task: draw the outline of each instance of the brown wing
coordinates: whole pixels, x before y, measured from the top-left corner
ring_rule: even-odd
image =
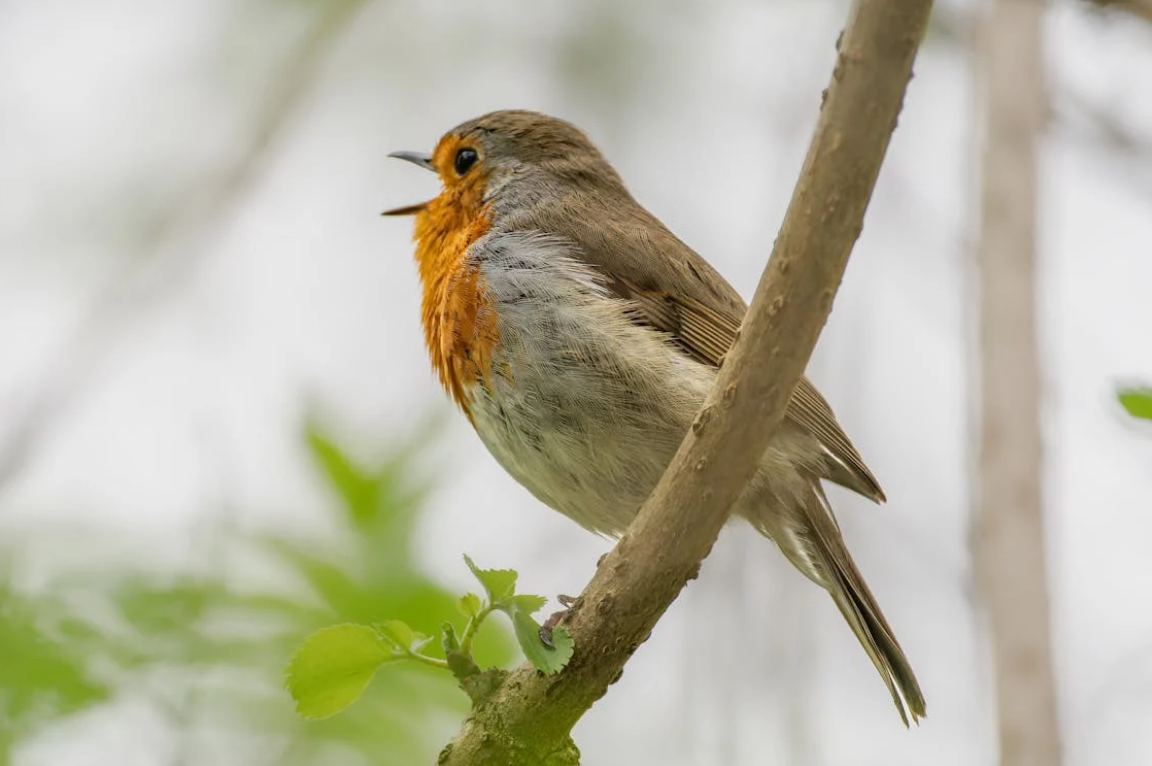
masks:
[[[509,221],[511,228],[554,232],[575,242],[588,262],[600,268],[607,277],[609,289],[622,298],[633,301],[640,309],[639,320],[670,334],[686,353],[702,363],[719,366],[735,340],[747,306],[733,287],[701,257],[628,196],[596,195],[616,204],[598,204],[588,197],[574,193],[566,199],[567,204],[543,205]],[[785,417],[817,438],[828,453],[824,477],[875,501],[883,502],[886,496],[839,424],[826,400],[806,378],[801,378],[789,403]]]

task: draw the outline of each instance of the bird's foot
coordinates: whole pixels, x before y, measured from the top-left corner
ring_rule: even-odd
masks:
[[[552,639],[553,630],[567,615],[569,610],[576,601],[576,598],[562,594],[557,596],[557,600],[565,608],[554,613],[544,622],[539,631],[539,636],[542,642],[549,648],[555,648]]]

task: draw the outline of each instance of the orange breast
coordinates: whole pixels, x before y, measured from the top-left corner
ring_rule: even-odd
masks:
[[[416,257],[423,289],[422,320],[425,338],[433,366],[446,390],[469,417],[467,389],[491,375],[492,353],[498,338],[496,311],[486,296],[484,281],[477,263],[468,257],[468,249],[489,230],[490,220],[486,211],[469,216],[457,201],[437,197],[417,218],[416,232],[417,248]]]

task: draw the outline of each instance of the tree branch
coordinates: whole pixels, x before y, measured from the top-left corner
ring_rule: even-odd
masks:
[[[440,766],[561,766],[578,763],[579,755],[568,734],[576,722],[622,673],[624,665],[689,580],[693,579],[779,424],[795,384],[803,372],[827,316],[853,246],[898,115],[915,55],[928,21],[932,0],[854,0],[817,126],[787,213],[738,340],[726,360],[708,399],[665,474],[618,545],[605,557],[591,583],[571,610],[567,626],[576,640],[576,652],[568,667],[557,676],[543,676],[527,665],[513,672],[493,696],[474,711],[455,740],[441,752]]]

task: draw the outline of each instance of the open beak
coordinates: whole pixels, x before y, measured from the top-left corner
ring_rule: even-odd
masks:
[[[381,213],[382,216],[392,216],[415,215],[424,209],[430,202],[422,202],[387,210]]]
[[[405,160],[435,173],[436,169],[432,162],[430,156],[419,152],[407,151],[390,152],[389,157]],[[388,216],[413,215],[424,209],[429,203],[423,202],[383,211],[382,215]]]
[[[413,163],[435,173],[436,169],[432,162],[431,156],[419,152],[407,151],[397,151],[389,154],[388,157],[400,159]]]

